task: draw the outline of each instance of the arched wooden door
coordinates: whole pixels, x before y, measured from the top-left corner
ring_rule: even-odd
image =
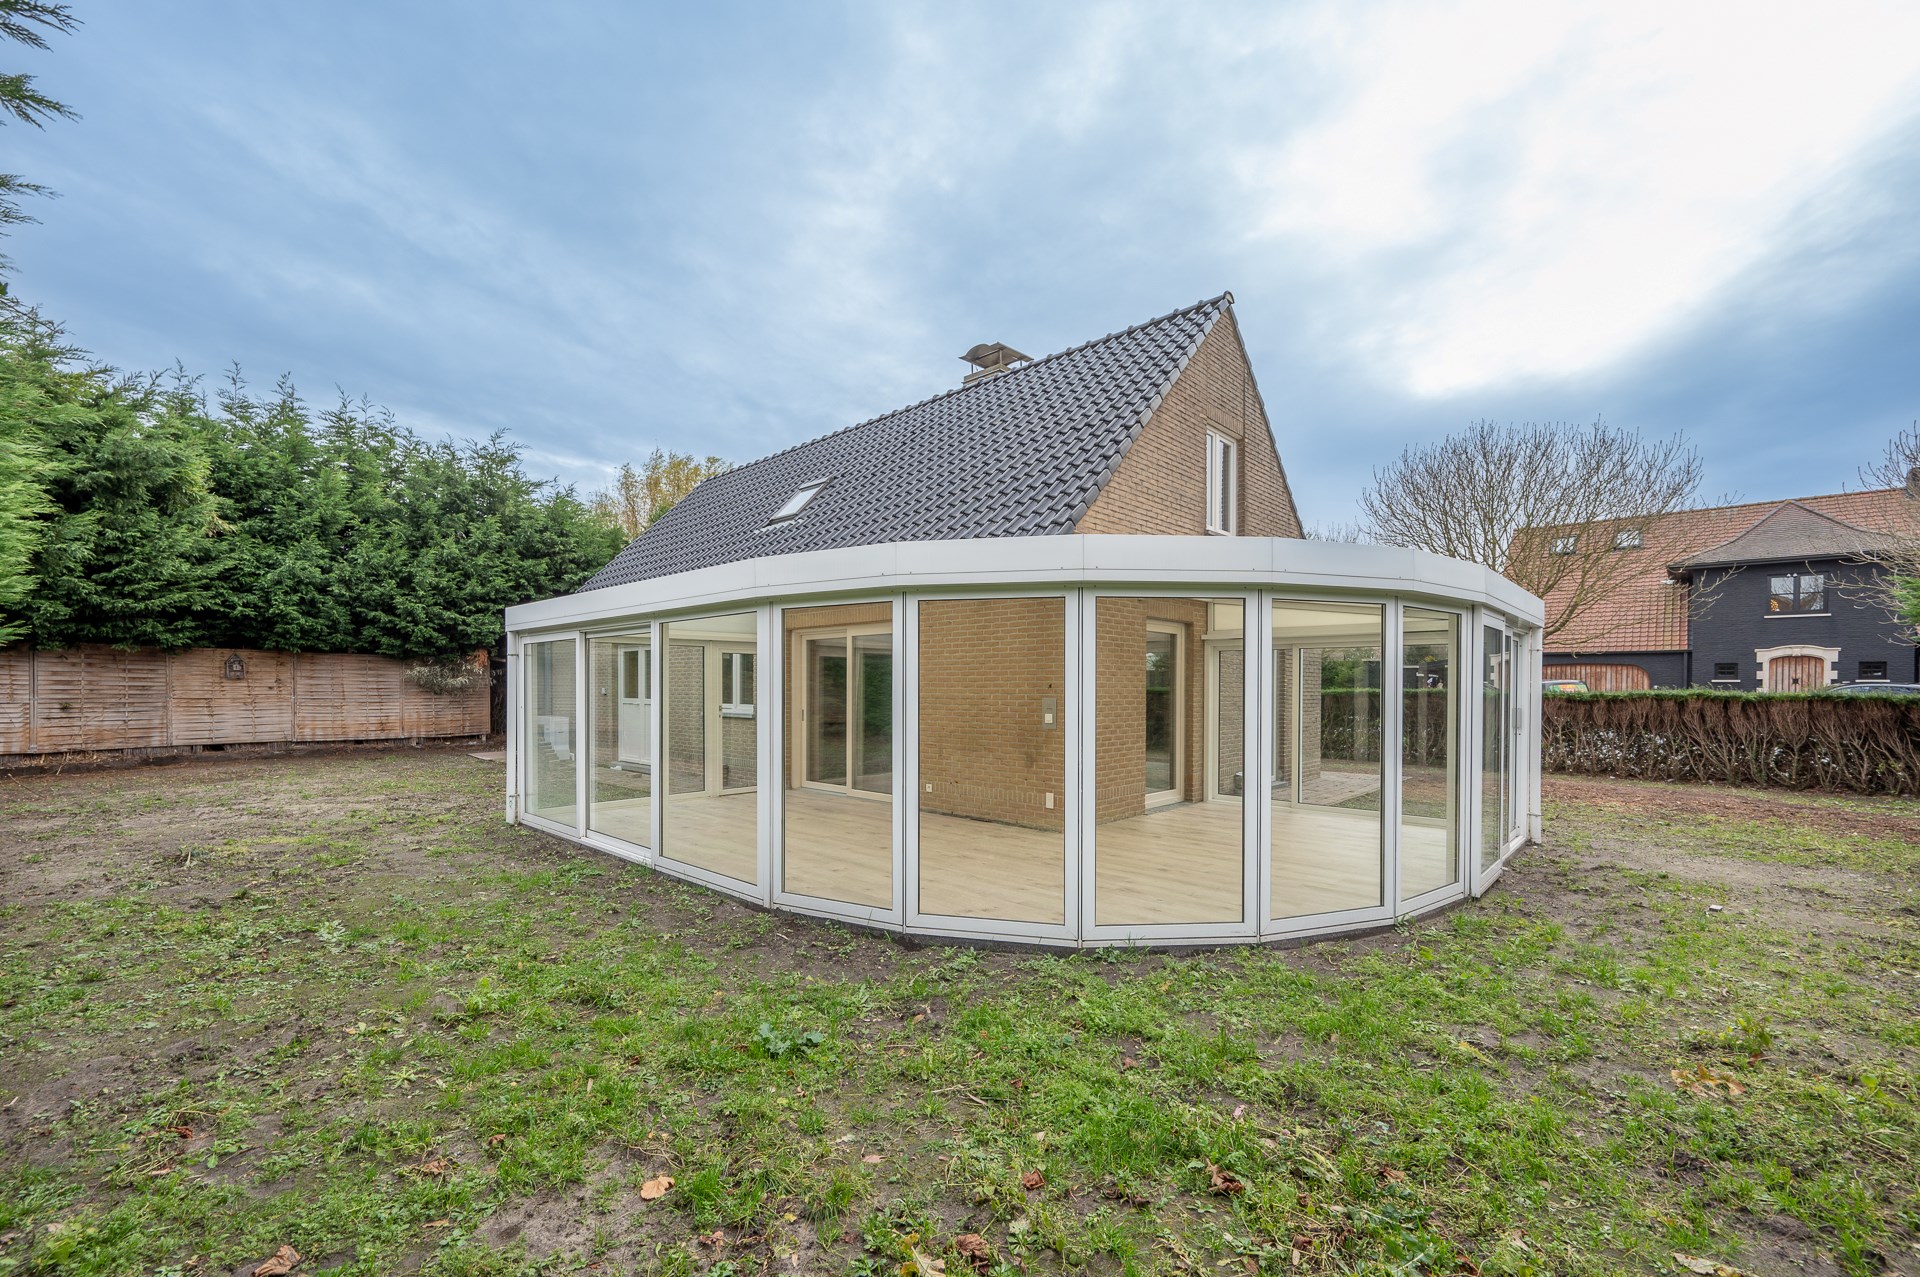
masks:
[[[1771,658],[1767,666],[1766,690],[1774,692],[1806,691],[1825,686],[1827,682],[1827,664],[1823,657],[1813,655],[1789,655]]]

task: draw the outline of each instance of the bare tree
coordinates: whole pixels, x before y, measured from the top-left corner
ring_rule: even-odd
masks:
[[[654,449],[638,471],[630,464],[624,464],[612,485],[590,496],[589,508],[622,529],[629,539],[638,536],[704,480],[731,469],[731,464],[714,455],[698,460],[693,455]]]
[[[1867,575],[1862,584],[1864,598],[1904,623],[1920,628],[1920,421],[1890,439],[1881,457],[1858,471],[1867,488],[1904,488],[1911,499],[1891,507],[1889,515],[1871,530],[1881,534],[1881,545],[1867,557],[1883,570]]]
[[[1489,566],[1549,602],[1545,631],[1549,640],[1622,586],[1626,575],[1645,571],[1645,556],[1619,553],[1622,549],[1661,549],[1649,538],[1661,517],[1688,507],[1702,482],[1700,454],[1680,436],[1653,441],[1597,421],[1589,425],[1479,423],[1434,443],[1409,446],[1396,460],[1377,470],[1360,503],[1367,538],[1385,544],[1417,548]],[[1594,616],[1587,615],[1580,629],[1590,636],[1595,632]]]

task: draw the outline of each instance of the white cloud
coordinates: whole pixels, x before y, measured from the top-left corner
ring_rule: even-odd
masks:
[[[1666,4],[1542,5],[1521,0],[1472,0],[1445,9],[1422,5],[1328,11],[1291,29],[1345,86],[1327,113],[1279,139],[1243,142],[1232,165],[1255,209],[1248,242],[1309,250],[1324,281],[1343,294],[1351,343],[1419,394],[1438,396],[1526,378],[1572,375],[1607,365],[1694,314],[1722,286],[1774,250],[1797,212],[1920,105],[1920,10],[1909,4]]]

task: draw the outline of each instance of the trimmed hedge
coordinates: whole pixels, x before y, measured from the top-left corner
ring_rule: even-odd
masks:
[[[1543,697],[1543,766],[1546,771],[1657,780],[1920,796],[1920,697],[1728,692],[1698,689],[1638,692],[1554,693]]]

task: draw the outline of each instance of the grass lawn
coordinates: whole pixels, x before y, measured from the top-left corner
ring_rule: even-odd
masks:
[[[453,752],[235,760],[0,782],[0,1274],[241,1274],[290,1245],[300,1273],[805,1273],[1056,1272],[1678,1273],[1677,1252],[1753,1273],[1920,1274],[1920,804],[1577,781],[1552,785],[1547,845],[1526,851],[1489,897],[1419,926],[1286,951],[1058,956],[902,944],[764,912],[500,821],[501,766]]]

